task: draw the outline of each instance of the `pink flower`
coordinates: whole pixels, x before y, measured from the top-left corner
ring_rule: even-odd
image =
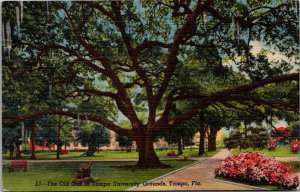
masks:
[[[275,150],[277,146],[277,140],[275,139],[271,140],[269,140],[267,145],[269,150]]]
[[[300,141],[298,140],[293,140],[290,144],[290,150],[291,152],[296,153],[299,151],[300,147]]]
[[[218,165],[215,170],[215,175],[233,178],[246,181],[263,182],[276,185],[280,185],[286,188],[291,188],[289,189],[295,188],[299,185],[298,176],[290,170],[290,166],[289,166],[276,162],[274,158],[265,158],[262,154],[256,153],[241,153],[236,156],[232,156],[227,158]]]

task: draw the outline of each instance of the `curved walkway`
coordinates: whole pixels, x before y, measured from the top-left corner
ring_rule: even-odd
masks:
[[[230,153],[226,148],[214,156],[209,158],[202,158],[198,160],[198,163],[173,173],[148,182],[149,186],[141,186],[129,189],[135,191],[145,191],[149,190],[154,191],[159,190],[157,191],[176,190],[210,190],[254,190],[255,188],[248,186],[228,183],[216,180],[214,180],[214,170],[218,163],[227,157]]]
[[[300,161],[300,157],[276,157],[274,158],[278,161],[287,162],[296,161]]]

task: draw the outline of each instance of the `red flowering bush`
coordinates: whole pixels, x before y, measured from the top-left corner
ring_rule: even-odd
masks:
[[[269,140],[267,145],[269,150],[275,150],[277,146],[277,140],[275,139],[271,140]]]
[[[171,150],[173,151],[169,151],[167,154],[167,156],[175,156],[176,155],[175,151]]]
[[[298,140],[293,140],[290,144],[290,150],[291,152],[296,153],[299,151],[300,147],[300,141]]]
[[[265,158],[262,154],[256,153],[241,153],[236,156],[231,156],[227,158],[223,161],[216,167],[215,172],[216,176],[220,176],[238,179],[242,181],[258,182],[267,183],[274,185],[281,186],[285,188],[290,189],[296,188],[299,184],[299,179],[297,175],[291,171],[289,166],[276,162],[274,158]]]

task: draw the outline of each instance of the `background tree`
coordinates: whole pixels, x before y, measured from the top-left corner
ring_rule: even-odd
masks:
[[[230,149],[234,148],[245,149],[247,148],[262,149],[266,147],[269,140],[270,140],[270,136],[265,128],[258,126],[245,125],[244,127],[240,127],[240,129],[236,129],[234,130],[229,133],[229,137],[225,139],[224,140],[225,147],[229,148]]]
[[[88,156],[93,156],[93,155],[96,151],[98,147],[110,145],[110,137],[109,133],[105,127],[97,125],[93,123],[85,123],[85,125],[80,129],[76,135],[77,141],[78,141],[84,146],[88,146],[88,149],[86,153],[84,153]]]
[[[289,124],[289,126],[291,130],[291,136],[294,138],[299,140],[300,135],[299,134],[300,127],[299,126],[299,122],[293,122]]]
[[[37,125],[36,144],[49,147],[55,145],[56,143],[57,137],[56,139],[57,134],[56,133],[56,129],[55,118],[52,116],[45,116],[41,118],[40,118],[37,124]]]
[[[125,136],[118,134],[117,133],[116,140],[121,148],[125,148],[127,152],[131,152],[131,150],[133,142],[131,139]]]
[[[15,127],[13,128],[4,126],[2,130],[2,151],[5,152],[9,152],[9,159],[12,159],[13,157],[14,152],[16,152],[16,158],[20,160],[21,156],[19,149],[17,152],[17,147],[20,146],[21,140],[20,142],[21,137],[21,133],[20,135],[21,130],[20,127]]]
[[[228,125],[228,121],[230,120],[230,117],[226,116],[225,109],[220,109],[220,106],[216,107],[215,105],[212,105],[212,107],[206,108],[208,109],[204,111],[204,117],[203,121],[206,127],[205,132],[206,130],[206,135],[208,143],[208,151],[216,151],[217,148],[216,143],[217,134],[221,129],[227,125]]]
[[[12,114],[5,110],[3,116],[6,124],[53,114],[70,117],[76,119],[79,113],[85,112],[89,120],[96,122],[118,133],[129,137],[136,142],[139,150],[138,167],[166,167],[159,160],[153,148],[153,139],[157,133],[167,131],[192,118],[209,106],[218,103],[231,103],[235,102],[258,106],[266,106],[298,112],[298,81],[299,76],[296,65],[299,37],[297,31],[297,14],[291,4],[282,1],[272,2],[266,0],[260,1],[227,1],[201,0],[183,2],[110,1],[51,2],[50,12],[46,13],[45,2],[24,2],[24,16],[16,17],[16,8],[23,8],[18,2],[4,2],[2,14],[6,30],[3,65],[5,73],[21,73],[17,79],[15,75],[4,75],[4,89],[25,83],[24,87],[15,86],[17,94],[26,95],[26,101],[20,114]],[[203,71],[203,75],[193,81],[200,81],[205,77],[204,85],[195,89],[181,87],[176,78],[178,71],[192,69],[187,65],[198,51],[201,58],[193,59],[195,68],[209,69],[211,64],[216,62],[219,66],[232,65],[228,72],[235,75],[227,76],[223,81],[207,80],[211,73],[219,72],[218,68],[212,71]],[[272,61],[266,56],[271,51],[263,51],[259,54],[253,53],[252,43],[258,41],[264,45],[274,46],[277,51],[291,60]],[[193,107],[174,117],[170,117],[170,109],[173,104],[181,101],[194,102]],[[269,89],[261,92],[261,87],[271,86],[275,88],[277,85],[291,87],[289,96],[272,95],[277,91]],[[131,124],[131,129],[125,129],[112,119],[121,113]],[[78,107],[82,102],[95,102],[99,105],[92,105],[92,110],[80,111]],[[47,90],[54,90],[54,94],[36,100],[38,96],[50,92]],[[146,122],[140,120],[140,113],[147,113]],[[10,36],[10,29],[18,29],[20,22],[22,31],[13,30]],[[3,94],[4,98],[10,96],[8,89]],[[60,106],[50,105],[48,101],[57,102]],[[79,119],[84,120],[85,115],[79,115]],[[111,115],[112,111],[117,113]],[[22,22],[17,18],[22,18]]]
[[[193,138],[197,130],[197,126],[195,122],[196,121],[191,120],[187,122],[179,125],[173,128],[172,129],[172,130],[163,134],[163,138],[169,143],[167,144],[176,144],[177,146],[178,151],[177,155],[179,155],[183,154],[184,145],[185,146],[190,146]]]
[[[197,123],[194,118],[186,122],[176,126],[167,132],[164,132],[160,133],[158,137],[161,137],[170,144],[176,144],[177,146],[178,151],[177,155],[179,155],[183,154],[183,150],[185,147],[185,145],[191,145],[193,137],[197,131]],[[173,116],[174,117],[179,114],[183,111],[186,110],[187,105],[186,107],[185,103],[180,103],[182,104],[173,105],[171,111],[170,110],[171,116]]]
[[[55,117],[56,135],[56,142],[57,148],[56,155],[56,159],[60,159],[60,153],[62,153],[62,146],[65,145],[65,149],[66,151],[66,146],[70,143],[68,142],[74,141],[74,133],[72,130],[74,124],[73,123],[73,119],[67,118],[69,117],[58,116],[56,117]]]
[[[73,119],[67,118],[63,118],[63,124],[61,132],[61,141],[64,146],[64,150],[67,150],[67,146],[71,146],[70,145],[75,139],[74,121]]]

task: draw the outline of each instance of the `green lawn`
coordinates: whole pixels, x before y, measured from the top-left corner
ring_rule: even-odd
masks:
[[[280,162],[280,163],[291,166],[291,170],[295,172],[300,172],[300,162],[298,161],[292,161],[290,162]]]
[[[289,150],[288,146],[282,146],[273,151],[269,151],[268,149],[258,150],[257,149],[255,150],[251,148],[241,150],[237,149],[233,149],[232,152],[233,155],[236,155],[242,152],[256,152],[267,155],[268,156],[285,157],[290,156],[294,157],[296,156],[300,156],[300,152],[296,154],[294,154]]]
[[[138,157],[138,152],[134,151],[130,152],[122,151],[100,151],[99,153],[97,152],[96,151],[95,156],[91,157],[80,156],[85,152],[71,152],[68,154],[64,155],[60,155],[61,159],[65,159],[84,160],[91,160],[112,159],[137,159]],[[54,152],[41,152],[36,154],[37,159],[43,160],[47,159],[51,160],[56,158],[56,153]],[[183,149],[184,154],[190,154],[191,157],[199,157],[197,156],[198,150],[194,148],[191,152],[189,149],[185,149],[184,151]],[[167,154],[169,150],[157,150],[156,152],[159,157],[162,158],[168,158]],[[205,153],[202,157],[208,157],[212,156],[221,150],[218,149],[217,151],[209,152]],[[22,159],[28,159],[30,158],[30,154],[22,154]],[[8,159],[8,154],[3,154],[3,159],[6,160]],[[177,159],[176,155],[175,157],[170,157],[176,159]]]
[[[41,191],[45,190],[50,191],[92,191],[123,190],[133,187],[131,186],[114,186],[115,182],[132,183],[143,183],[143,182],[157,177],[182,167],[186,166],[195,162],[191,160],[185,161],[172,160],[163,162],[172,166],[170,168],[160,169],[131,170],[127,170],[118,168],[114,168],[111,166],[118,166],[134,164],[136,162],[95,162],[92,168],[92,177],[96,179],[95,184],[101,186],[93,186],[91,183],[90,186],[72,186],[71,181],[75,178],[77,169],[83,162],[63,162],[41,163],[29,163],[29,167],[27,172],[25,172],[21,169],[17,169],[13,172],[8,172],[7,164],[3,164],[3,183],[4,189],[15,191],[15,190],[30,191]],[[48,186],[51,182],[53,185],[56,183],[58,186]],[[68,186],[60,186],[58,185],[70,185]]]

